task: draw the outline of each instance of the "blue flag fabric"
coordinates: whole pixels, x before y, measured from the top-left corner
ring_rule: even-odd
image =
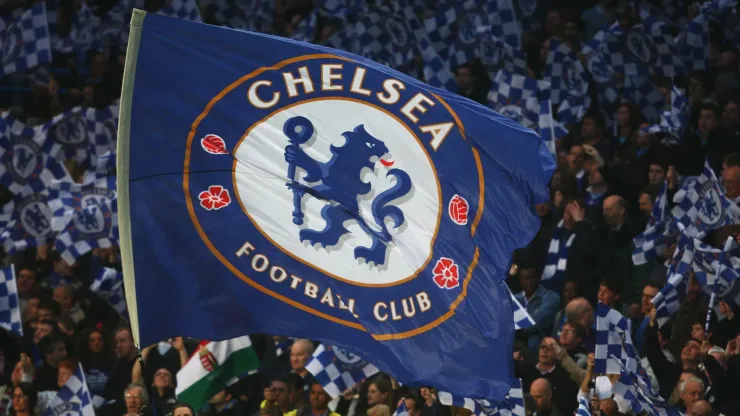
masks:
[[[513,313],[505,283],[514,249],[527,245],[540,226],[533,205],[547,201],[547,184],[555,164],[540,136],[469,100],[429,86],[385,66],[345,52],[276,37],[180,21],[137,11],[132,20],[118,138],[118,185],[127,304],[136,336],[144,346],[174,334],[216,340],[232,338],[248,332],[263,332],[315,339],[362,357],[409,385],[429,385],[465,397],[501,400],[508,390],[512,374]]]

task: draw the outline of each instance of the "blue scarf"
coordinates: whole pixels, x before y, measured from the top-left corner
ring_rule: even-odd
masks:
[[[546,288],[560,292],[560,287],[564,279],[567,263],[568,249],[572,244],[575,238],[575,234],[572,234],[565,240],[566,231],[564,227],[564,220],[561,220],[553,231],[553,235],[549,246],[546,265],[543,271],[541,282]]]

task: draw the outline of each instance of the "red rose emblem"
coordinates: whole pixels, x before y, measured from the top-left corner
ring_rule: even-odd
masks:
[[[211,154],[227,154],[225,142],[219,135],[210,134],[201,139],[201,145],[203,149],[207,152]]]
[[[218,185],[211,185],[207,191],[200,192],[199,197],[201,206],[207,210],[217,210],[227,206],[231,203],[231,199],[228,190]]]
[[[459,225],[466,225],[468,221],[468,215],[469,205],[467,201],[463,198],[456,194],[450,201],[448,207],[448,211],[449,215],[454,222]]]
[[[458,267],[453,260],[442,256],[437,262],[433,270],[433,279],[440,289],[452,289],[459,286],[459,280]]]

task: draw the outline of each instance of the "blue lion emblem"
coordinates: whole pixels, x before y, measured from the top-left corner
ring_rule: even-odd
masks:
[[[387,217],[392,220],[394,230],[405,224],[405,217],[400,208],[389,204],[393,201],[405,196],[410,192],[412,185],[411,179],[405,171],[395,168],[388,171],[385,176],[395,178],[395,183],[392,187],[376,196],[371,203],[371,212],[375,223],[373,228],[359,215],[359,197],[371,193],[372,185],[363,181],[360,174],[364,167],[374,170],[377,162],[390,151],[385,144],[368,133],[363,125],[358,125],[352,130],[342,134],[346,141],[342,146],[330,146],[332,157],[328,162],[322,163],[310,157],[299,147],[314,135],[314,125],[305,117],[297,116],[289,119],[282,129],[292,143],[285,148],[285,159],[288,163],[288,182],[286,186],[293,191],[294,199],[293,222],[297,225],[303,224],[303,215],[301,204],[304,193],[329,203],[322,209],[321,214],[326,223],[323,230],[301,229],[299,233],[300,241],[307,241],[312,245],[317,243],[322,247],[329,247],[337,245],[341,237],[350,232],[344,225],[346,221],[355,220],[366,234],[372,238],[370,247],[357,247],[354,251],[354,257],[379,266],[385,263],[388,243],[393,240],[386,223]],[[309,183],[320,182],[316,185],[306,186],[298,183],[295,178],[295,167],[299,167],[306,171],[305,181]]]

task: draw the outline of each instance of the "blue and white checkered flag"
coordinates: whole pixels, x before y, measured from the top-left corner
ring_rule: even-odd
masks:
[[[740,29],[738,13],[736,8],[737,4],[736,0],[713,0],[701,4],[701,12],[709,17],[712,21],[717,22],[724,32],[725,38],[737,47],[735,48],[740,48]]]
[[[123,317],[127,320],[129,320],[125,298],[123,290],[123,273],[111,268],[101,267],[98,272],[93,282],[90,287],[90,290],[108,301],[111,306]]]
[[[90,165],[83,177],[83,184],[86,185],[102,179],[116,176],[116,157],[117,153],[114,151],[110,151],[97,157],[93,155],[91,156]]]
[[[565,277],[565,271],[567,267],[568,250],[577,236],[572,232],[566,239],[566,231],[564,225],[564,220],[560,220],[553,232],[551,240],[549,244],[546,262],[542,275],[541,282],[543,286],[552,290],[556,290],[561,287]]]
[[[661,328],[680,307],[680,303],[687,291],[686,277],[692,268],[694,252],[694,239],[682,233],[680,237],[667,272],[668,280],[664,285],[656,296],[651,301],[656,309],[656,320]]]
[[[449,62],[452,69],[461,65],[472,62],[477,57],[486,69],[501,68],[509,72],[526,76],[528,72],[526,57],[523,51],[506,43],[502,38],[497,38],[489,25],[466,32],[464,37],[461,35],[456,42],[452,44],[449,50]]]
[[[633,373],[637,373],[639,366],[639,356],[632,342],[627,320],[617,311],[602,303],[598,303],[596,314],[596,331],[595,362],[594,369],[596,373],[621,374],[621,367],[620,362]]]
[[[379,371],[375,366],[356,355],[339,347],[326,346],[321,344],[314,352],[311,358],[305,367],[322,385],[327,393],[334,398],[339,397],[342,393],[356,384],[375,374]]]
[[[647,225],[644,232],[633,238],[634,248],[632,256],[634,265],[642,265],[657,258],[660,255],[664,254],[670,244],[676,240],[679,232],[673,217],[668,213],[667,194],[667,180],[664,183],[655,199],[652,211]]]
[[[101,20],[98,16],[96,16],[83,0],[77,10],[72,13],[70,24],[70,29],[67,35],[63,37],[58,33],[56,22],[50,24],[49,29],[51,33],[53,51],[65,54],[69,53],[78,52],[86,59],[87,52],[99,43],[99,31]],[[46,14],[50,14],[49,9]],[[59,12],[55,11],[55,14]]]
[[[301,20],[292,31],[290,38],[296,40],[306,42],[313,42],[316,35],[316,30],[318,23],[318,11],[314,9],[301,19]]]
[[[706,71],[710,70],[710,54],[709,21],[704,8],[700,8],[699,12],[683,29],[676,38],[675,42],[680,56],[684,63],[684,65],[689,72],[698,71]]]
[[[23,326],[19,300],[15,275],[15,269],[13,264],[8,267],[0,270],[0,327],[23,336]]]
[[[728,241],[723,251],[696,240],[695,245],[693,268],[696,279],[702,287],[705,293],[710,295],[714,293],[717,298],[728,303],[733,308],[740,306],[740,251],[734,239]],[[721,270],[718,277],[717,270]]]
[[[202,23],[203,21],[201,17],[199,8],[196,0],[169,0],[167,5],[155,13],[157,14],[178,19]]]
[[[118,114],[112,112],[118,106],[113,106],[102,109],[77,107],[58,115],[38,129],[38,133],[47,135],[52,140],[61,146],[66,159],[72,159],[82,164],[92,164],[92,158],[115,149],[115,143],[117,131],[117,122]]]
[[[15,19],[9,18],[5,20],[0,17],[0,78],[7,74],[19,72],[50,62],[52,58],[51,46],[45,2],[35,2],[32,7]]]
[[[522,379],[515,379],[509,391],[502,402],[496,403],[481,399],[475,399],[456,397],[447,392],[439,392],[438,397],[441,404],[448,406],[462,407],[471,411],[474,416],[526,416],[523,394]]]
[[[399,0],[396,4],[398,12],[401,13],[408,23],[412,30],[419,48],[423,62],[423,72],[426,83],[432,86],[445,89],[452,92],[456,92],[458,88],[456,81],[448,63],[443,60],[438,53],[429,37],[426,29],[419,20],[416,15],[413,8],[409,5],[407,0]]]
[[[517,299],[507,286],[507,291],[509,292],[512,305],[513,312],[514,318],[514,326],[515,330],[524,329],[532,327],[536,324],[533,319],[527,311]]]
[[[587,397],[579,394],[578,399],[578,408],[575,416],[592,416],[590,409],[590,405],[589,401]]]
[[[393,416],[409,416],[408,410],[405,403],[405,400],[401,400],[399,405],[396,410],[393,414]]]
[[[43,191],[36,193],[26,187],[0,209],[0,239],[3,243],[6,253],[11,254],[22,251],[28,248],[43,245],[54,240],[55,234],[52,229],[52,212],[48,204],[49,191]]]
[[[559,122],[553,118],[551,100],[542,100],[540,103],[540,108],[538,120],[538,132],[540,136],[546,144],[551,153],[555,156],[556,150],[556,143],[555,141],[564,137],[568,134],[568,130]]]
[[[621,397],[632,404],[632,410],[637,414],[644,414],[652,416],[681,416],[682,414],[672,407],[648,385],[645,385],[646,378],[638,374],[632,373],[627,368],[623,367],[619,379],[614,383],[612,391],[616,396]]]
[[[645,118],[650,121],[658,121],[665,105],[665,97],[658,89],[650,77],[645,75],[625,76],[623,91],[623,98],[636,104],[639,106]]]
[[[354,27],[354,41],[356,50],[348,50],[375,61],[386,64],[394,68],[400,68],[412,61],[416,53],[416,45],[413,32],[407,21],[394,13],[390,8],[373,8],[362,15]]]
[[[355,22],[360,16],[369,2],[366,0],[318,0],[314,2],[316,8],[322,16],[339,21],[346,24],[347,23]]]
[[[215,24],[241,30],[246,30],[264,33],[273,33],[273,28],[275,12],[275,2],[271,0],[201,0],[200,3],[204,15],[209,17]]]
[[[550,89],[542,96],[551,100],[553,105],[559,105],[558,120],[567,124],[578,124],[590,106],[590,98],[585,69],[575,54],[566,43],[561,42],[556,39],[550,39],[550,49],[547,55],[545,68],[542,79],[550,84]]]
[[[677,145],[682,138],[689,122],[689,110],[688,99],[684,93],[674,85],[671,94],[671,106],[669,110],[663,111],[660,117],[660,123],[656,125],[652,125],[642,130],[652,134],[657,133],[664,133],[670,137],[663,139],[663,143],[669,146]]]
[[[740,215],[740,208],[727,198],[718,182],[714,172],[707,162],[701,175],[694,181],[687,181],[674,197],[675,206],[671,212],[679,223],[685,228],[684,232],[690,236],[701,239],[710,231],[729,225],[736,224]]]
[[[7,112],[0,114],[0,184],[6,187],[11,192],[15,194],[20,193],[27,187],[34,192],[41,192],[53,181],[68,178],[67,172],[62,163],[63,159],[61,146],[53,141],[48,139],[43,130],[36,131],[17,120]]]
[[[538,121],[540,108],[539,105],[539,94],[549,88],[549,84],[529,77],[511,73],[504,70],[499,70],[494,79],[493,85],[488,95],[489,106],[501,114],[531,129],[535,129]]]
[[[57,393],[56,397],[50,402],[43,416],[65,415],[95,416],[93,401],[86,382],[84,372],[81,365],[78,364],[78,368],[65,384]]]

